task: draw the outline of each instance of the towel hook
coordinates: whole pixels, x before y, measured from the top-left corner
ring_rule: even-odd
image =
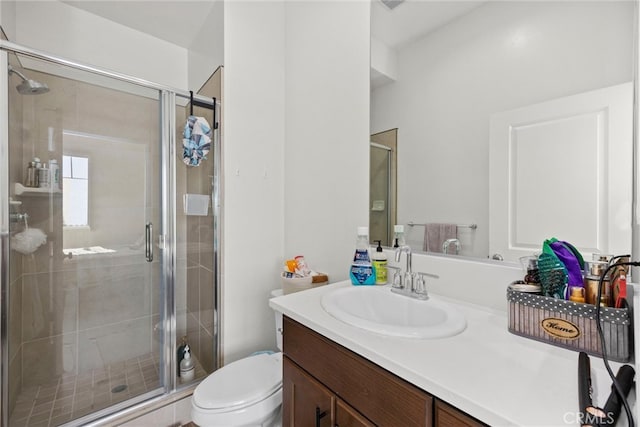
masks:
[[[193,91],[190,90],[190,115],[193,116]]]

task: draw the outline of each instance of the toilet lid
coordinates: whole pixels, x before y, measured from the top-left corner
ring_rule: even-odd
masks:
[[[264,399],[280,388],[282,384],[282,357],[280,352],[273,354],[259,354],[236,361],[216,371],[199,384],[193,394],[193,401],[199,407],[205,409],[221,409],[247,406]]]

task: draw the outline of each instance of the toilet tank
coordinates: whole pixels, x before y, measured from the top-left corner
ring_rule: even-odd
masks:
[[[276,337],[276,341],[277,347],[281,352],[283,349],[283,322],[282,313],[274,310],[275,317]],[[284,295],[282,289],[276,289],[270,292],[272,298]]]

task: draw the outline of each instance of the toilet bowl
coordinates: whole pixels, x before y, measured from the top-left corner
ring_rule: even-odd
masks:
[[[200,427],[281,427],[282,381],[282,353],[259,353],[231,363],[219,369],[210,375],[198,385],[193,393],[191,415],[193,422]],[[282,341],[281,332],[282,324],[282,317],[281,313],[276,313],[277,346],[281,350]],[[278,291],[274,291],[271,296],[279,296]]]
[[[282,394],[282,354],[277,352],[272,354],[259,354],[236,361],[216,371],[210,375],[195,389],[192,399],[192,421],[200,427],[258,427],[275,427],[280,425]]]

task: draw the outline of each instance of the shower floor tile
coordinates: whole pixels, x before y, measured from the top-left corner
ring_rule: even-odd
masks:
[[[159,359],[153,355],[145,355],[77,375],[66,375],[55,381],[40,386],[24,387],[17,399],[9,423],[9,427],[54,427],[97,411],[152,390],[159,387]],[[207,374],[196,360],[196,378],[201,378]]]

